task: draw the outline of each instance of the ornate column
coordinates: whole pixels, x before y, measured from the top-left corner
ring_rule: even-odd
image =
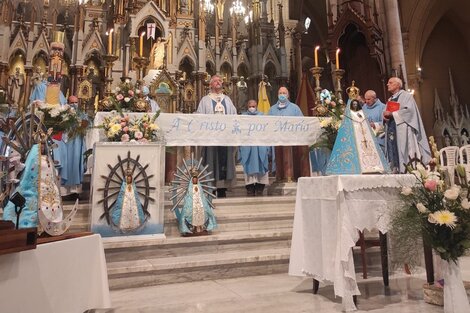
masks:
[[[384,11],[386,16],[387,28],[387,32],[389,39],[389,49],[391,57],[391,64],[392,68],[398,71],[401,65],[402,74],[406,84],[407,76],[405,62],[403,42],[399,13],[398,0],[388,0],[383,2],[384,4]]]

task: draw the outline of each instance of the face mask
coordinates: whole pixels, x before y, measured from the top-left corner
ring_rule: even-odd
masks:
[[[278,95],[278,98],[280,102],[286,102],[287,100],[287,99],[286,95],[280,94],[282,95]]]
[[[247,109],[249,110],[248,111],[253,113],[256,112],[256,108],[252,107],[251,107]]]

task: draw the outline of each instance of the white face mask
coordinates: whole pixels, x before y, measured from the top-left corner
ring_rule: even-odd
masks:
[[[248,111],[253,113],[256,112],[256,108],[252,107],[251,107],[247,109],[249,110]]]

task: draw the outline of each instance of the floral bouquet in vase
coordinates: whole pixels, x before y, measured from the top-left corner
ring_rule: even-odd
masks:
[[[66,132],[69,133],[69,138],[72,138],[78,135],[82,135],[86,132],[87,124],[84,123],[84,120],[76,110],[72,107],[67,104],[63,105],[51,105],[37,100],[32,104],[37,106],[39,112],[41,112],[43,116],[43,123],[47,129],[52,129],[52,133],[54,136],[54,138],[60,140],[62,132]]]
[[[158,112],[152,116],[145,114],[140,118],[131,119],[128,115],[116,114],[109,117],[105,117],[102,124],[98,126],[98,127],[103,129],[108,140],[114,142],[139,142],[143,143],[148,142],[154,142],[161,141],[163,137],[160,129],[155,122],[159,114]]]
[[[470,247],[470,216],[469,187],[464,167],[457,166],[457,171],[459,175],[459,184],[444,180],[445,174],[438,163],[439,157],[439,152],[432,136],[430,142],[434,157],[427,167],[419,163],[414,167],[408,166],[408,172],[416,176],[417,180],[416,185],[412,187],[403,187],[401,194],[404,205],[392,215],[391,223],[392,237],[395,242],[394,247],[394,254],[403,258],[397,262],[403,262],[412,265],[418,263],[421,256],[416,251],[420,251],[418,238],[423,237],[423,243],[431,247],[442,259],[442,270],[444,278],[444,309],[445,313],[454,312],[470,312],[470,307],[460,273],[458,260]]]
[[[321,115],[320,124],[322,131],[319,140],[315,144],[311,146],[311,149],[320,148],[326,148],[331,151],[334,145],[337,136],[338,130],[340,126],[342,121],[345,108],[344,103],[341,99],[337,100],[334,94],[328,90],[324,89],[320,94],[320,98],[321,104],[315,107],[316,112]]]

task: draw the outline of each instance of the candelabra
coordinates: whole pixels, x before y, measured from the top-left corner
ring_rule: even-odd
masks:
[[[333,70],[333,77],[334,77],[336,81],[335,88],[336,97],[338,100],[342,100],[342,94],[341,81],[344,75],[345,71],[344,69],[337,69]]]
[[[309,70],[312,72],[313,76],[315,79],[315,88],[314,88],[316,100],[316,105],[320,104],[321,103],[320,96],[322,88],[321,89],[320,82],[320,78],[324,68],[320,67],[314,67]]]
[[[114,65],[114,63],[118,58],[118,56],[110,54],[104,55],[104,57],[106,65],[105,71],[106,81],[106,96],[110,96],[112,93],[111,86],[113,81],[112,74],[112,69]]]
[[[149,59],[146,57],[134,57],[133,60],[136,64],[136,65],[138,72],[138,79],[140,80],[144,78],[146,74],[147,68],[150,63]]]

